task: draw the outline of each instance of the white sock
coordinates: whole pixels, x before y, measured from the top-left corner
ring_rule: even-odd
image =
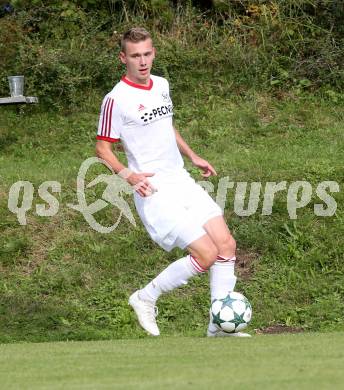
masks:
[[[195,257],[190,255],[175,261],[166,268],[154,279],[138,292],[141,299],[155,302],[162,293],[165,293],[183,285],[187,284],[188,279],[198,274],[206,272],[206,270],[199,263]]]
[[[217,260],[210,268],[210,279],[211,301],[217,298],[223,298],[229,293],[227,292],[233,291],[236,283],[236,277],[234,274],[235,263],[236,257],[229,258],[225,258],[221,256],[217,256]]]

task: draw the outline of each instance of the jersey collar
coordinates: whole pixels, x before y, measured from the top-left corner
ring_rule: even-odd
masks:
[[[121,80],[127,84],[133,87],[140,89],[147,90],[151,90],[153,86],[153,80],[151,79],[150,78],[149,85],[147,86],[135,83],[126,78],[125,74],[124,76],[122,76]]]

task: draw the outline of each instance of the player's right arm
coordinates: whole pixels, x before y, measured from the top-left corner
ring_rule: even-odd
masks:
[[[147,177],[153,176],[153,173],[136,173],[131,171],[121,163],[113,151],[112,144],[120,141],[123,124],[122,116],[119,107],[111,96],[107,95],[104,99],[101,108],[97,135],[96,152],[97,157],[105,161],[110,166],[112,170],[126,180],[134,189],[140,195],[144,197],[152,194],[155,190],[148,180]]]
[[[149,173],[143,172],[137,173],[132,171],[121,163],[113,151],[112,147],[112,143],[104,140],[97,140],[96,147],[96,153],[97,157],[105,161],[112,169],[116,173],[128,182],[134,189],[138,194],[144,197],[151,195],[156,190],[151,184],[147,178],[153,176],[155,173]]]

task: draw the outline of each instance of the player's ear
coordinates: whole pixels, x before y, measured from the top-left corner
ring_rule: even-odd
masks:
[[[122,63],[125,64],[126,64],[126,56],[124,52],[122,50],[119,54],[119,58]]]
[[[155,58],[156,54],[156,49],[157,48],[153,47],[153,60]]]

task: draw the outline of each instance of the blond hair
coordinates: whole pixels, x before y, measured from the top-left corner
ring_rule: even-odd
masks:
[[[120,43],[122,53],[123,52],[125,52],[127,42],[131,42],[136,43],[141,41],[145,41],[147,39],[151,39],[151,36],[149,32],[145,29],[141,27],[134,27],[124,33],[122,37]]]

